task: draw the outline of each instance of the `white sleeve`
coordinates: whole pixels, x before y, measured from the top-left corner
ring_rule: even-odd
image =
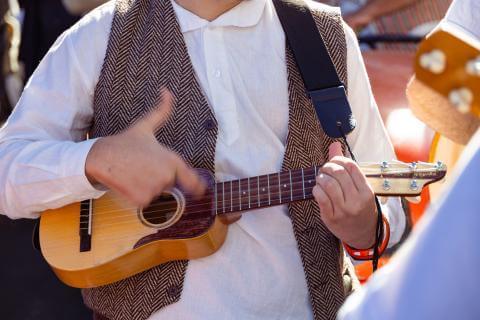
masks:
[[[35,218],[44,210],[60,207],[83,199],[100,197],[102,193],[91,186],[86,177],[84,168],[87,155],[95,140],[84,140],[91,123],[93,112],[93,95],[105,53],[113,12],[113,5],[107,5],[84,17],[79,23],[59,37],[30,79],[13,113],[7,122],[0,130],[0,212],[12,218]]]
[[[385,128],[372,92],[365,66],[355,33],[351,28],[344,24],[347,43],[348,92],[348,98],[354,115],[357,121],[357,128],[349,135],[347,139],[352,148],[353,153],[359,162],[377,162],[388,161],[396,159],[393,147]],[[387,202],[382,205],[382,210],[391,227],[391,234],[389,247],[399,242],[405,229],[406,220],[404,212],[399,198],[389,198]]]
[[[422,217],[409,238],[392,258],[387,265],[374,274],[364,286],[351,295],[338,314],[338,320],[383,319],[393,320],[448,319],[480,319],[480,307],[478,300],[480,289],[475,279],[480,261],[480,250],[478,250],[480,217],[479,213],[480,199],[477,186],[480,179],[480,130],[469,144],[456,167],[448,188],[443,193],[443,197],[433,204]]]
[[[480,29],[478,25],[478,22],[480,18],[480,1],[476,0],[455,0],[451,5],[442,23],[448,22],[447,23],[453,24],[472,37],[480,41]]]

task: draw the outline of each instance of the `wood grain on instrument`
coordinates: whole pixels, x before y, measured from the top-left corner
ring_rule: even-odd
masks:
[[[92,202],[91,219],[91,247],[85,251],[80,250],[80,231],[83,226],[80,222],[80,203],[73,204],[60,209],[48,211],[42,214],[40,225],[40,241],[42,253],[57,275],[63,282],[71,286],[85,288],[105,285],[128,277],[168,261],[200,258],[211,254],[218,250],[225,240],[228,224],[238,219],[239,213],[265,207],[313,199],[312,192],[319,166],[236,180],[235,187],[232,181],[216,183],[210,174],[201,171],[207,182],[207,191],[201,198],[194,198],[182,193],[179,215],[170,213],[176,211],[177,205],[172,206],[173,197],[158,197],[150,207],[144,209],[150,216],[151,221],[145,221],[141,211],[118,195],[111,192]],[[425,185],[443,178],[446,171],[445,167],[434,164],[421,163],[409,164],[396,162],[392,163],[370,163],[361,166],[375,192],[382,195],[418,195]],[[165,217],[172,220],[172,224],[162,224]]]
[[[142,224],[140,220],[136,219],[137,214],[136,209],[124,210],[132,206],[115,195],[107,194],[94,202],[96,207],[108,207],[109,214],[96,209],[97,215],[93,221],[92,251],[79,253],[79,224],[78,220],[79,204],[75,204],[59,209],[43,213],[40,224],[41,231],[40,238],[42,253],[60,279],[70,286],[82,288],[95,287],[111,283],[148,269],[165,262],[173,260],[193,259],[207,256],[215,252],[223,243],[226,236],[227,226],[219,219],[214,219],[211,228],[207,229],[203,233],[192,238],[158,239],[139,247],[134,248],[138,241],[155,233],[152,229]],[[102,219],[109,222],[102,223]]]

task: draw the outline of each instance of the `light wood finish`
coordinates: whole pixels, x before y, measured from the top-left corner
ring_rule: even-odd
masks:
[[[407,94],[411,103],[411,108],[416,116],[436,131],[456,143],[467,144],[471,137],[480,126],[480,76],[467,73],[467,63],[480,59],[480,48],[461,33],[454,30],[444,30],[438,30],[421,43],[415,61],[415,76],[409,84]],[[469,90],[473,98],[469,111],[457,109],[450,101],[449,97],[451,93],[460,90]],[[421,57],[430,56],[433,51],[444,56],[444,70],[438,69],[436,73],[421,65]]]
[[[429,192],[431,201],[434,202],[438,200],[443,190],[448,184],[451,178],[452,173],[465,147],[464,145],[458,144],[441,135],[437,133],[434,138],[432,145],[430,157],[430,161],[438,161],[440,158],[448,166],[449,170],[445,178],[445,183],[441,184],[434,184],[429,187]]]
[[[65,283],[73,287],[86,288],[99,286],[111,283],[148,269],[165,262],[173,260],[192,259],[208,256],[218,250],[223,243],[226,236],[227,226],[217,218],[209,231],[200,236],[188,239],[161,240],[133,249],[138,240],[155,232],[154,229],[144,226],[137,217],[136,209],[123,209],[133,207],[118,196],[111,194],[107,194],[94,202],[94,209],[96,213],[93,222],[92,250],[87,252],[79,252],[79,213],[80,207],[78,203],[56,210],[49,211],[42,214],[40,229],[40,240],[42,252],[45,258],[60,279]]]
[[[415,63],[415,74],[417,78],[442,95],[447,98],[452,90],[464,87],[471,89],[473,96],[472,108],[471,112],[476,116],[480,116],[480,77],[468,74],[466,67],[467,63],[472,60],[479,57],[480,53],[480,49],[479,44],[457,32],[453,35],[451,30],[446,29],[440,30],[434,33],[421,43],[417,52]],[[423,54],[432,52],[434,50],[440,50],[445,55],[446,59],[445,70],[438,74],[429,71],[423,68],[420,64],[420,58]]]
[[[446,182],[450,181],[451,174],[467,143],[480,124],[480,76],[467,73],[467,62],[480,58],[480,44],[456,28],[444,26],[425,39],[420,45],[416,55],[415,64],[415,77],[411,82],[407,91],[412,103],[412,108],[417,116],[437,131],[433,139],[429,157],[429,161],[435,161],[442,160],[450,169],[445,178]],[[454,108],[448,99],[451,91],[460,88],[467,88],[474,94],[470,112],[462,113]],[[445,69],[439,73],[435,73],[422,67],[420,61],[422,55],[429,54],[435,50],[442,52],[445,57]],[[441,194],[446,184],[436,184],[429,187],[430,201],[435,202]]]
[[[128,277],[168,261],[200,258],[211,254],[218,250],[225,240],[228,225],[240,217],[241,212],[272,206],[313,199],[312,190],[315,184],[315,175],[320,171],[319,167],[286,171],[275,174],[236,180],[238,188],[233,188],[232,182],[210,183],[204,196],[199,199],[182,195],[182,206],[181,216],[176,222],[162,229],[156,229],[142,222],[136,208],[118,195],[109,192],[98,200],[92,201],[93,205],[91,212],[91,246],[84,250],[80,248],[80,225],[87,227],[80,220],[80,204],[73,204],[63,208],[46,212],[42,216],[40,226],[40,241],[42,253],[59,278],[65,283],[71,286],[84,288],[105,285]],[[447,169],[443,165],[424,163],[407,164],[399,162],[383,163],[365,163],[360,166],[376,194],[388,196],[414,196],[419,194],[425,185],[443,178]],[[176,212],[175,202],[161,198],[148,208],[160,216],[167,212]],[[275,181],[270,189],[267,181]],[[384,184],[388,181],[388,189]]]

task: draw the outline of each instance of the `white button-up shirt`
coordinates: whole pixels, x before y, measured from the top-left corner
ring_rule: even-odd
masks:
[[[99,197],[103,193],[91,187],[84,173],[85,159],[94,141],[81,141],[90,126],[93,113],[93,95],[106,51],[114,9],[112,1],[87,15],[59,38],[30,80],[12,116],[0,132],[0,210],[12,218],[37,217],[41,211],[84,199]],[[277,172],[281,169],[288,127],[288,86],[285,55],[285,37],[271,0],[251,0],[242,2],[210,23],[173,3],[197,77],[219,123],[219,131],[215,157],[216,176],[219,181]],[[261,319],[266,318],[311,319],[312,315],[305,278],[291,223],[284,205],[244,214],[241,220],[230,226],[226,242],[218,252],[211,256],[189,262],[181,301],[153,314],[152,319]],[[345,26],[348,53],[349,99],[359,126],[348,138],[359,161],[376,161],[389,160],[395,157],[374,100],[354,33]],[[392,227],[392,243],[398,241],[404,229],[405,219],[398,199],[392,199],[383,207]],[[311,6],[323,6],[311,1]]]

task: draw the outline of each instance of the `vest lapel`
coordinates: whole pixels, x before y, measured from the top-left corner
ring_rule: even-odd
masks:
[[[315,319],[334,319],[337,311],[344,299],[344,290],[339,262],[341,253],[339,241],[326,227],[320,217],[320,213],[317,204],[313,201],[289,204],[289,212],[303,265]],[[287,49],[287,66],[289,82],[290,115],[287,142],[283,165],[284,170],[306,167],[325,163],[327,161],[328,147],[333,141],[325,135],[317,120],[314,108],[307,95],[304,84],[290,49]]]
[[[176,99],[171,118],[158,131],[156,135],[159,142],[169,147],[178,153],[192,166],[214,171],[214,157],[217,133],[217,123],[198,82],[188,54],[187,48],[170,0],[117,1],[107,53],[94,97],[94,123],[92,129],[92,137],[97,137],[115,134],[126,128],[158,103],[161,88],[165,87],[171,90]],[[176,261],[164,264],[114,284],[98,288],[82,290],[84,301],[89,307],[110,319],[140,320],[146,319],[154,312],[180,299],[188,261]]]

